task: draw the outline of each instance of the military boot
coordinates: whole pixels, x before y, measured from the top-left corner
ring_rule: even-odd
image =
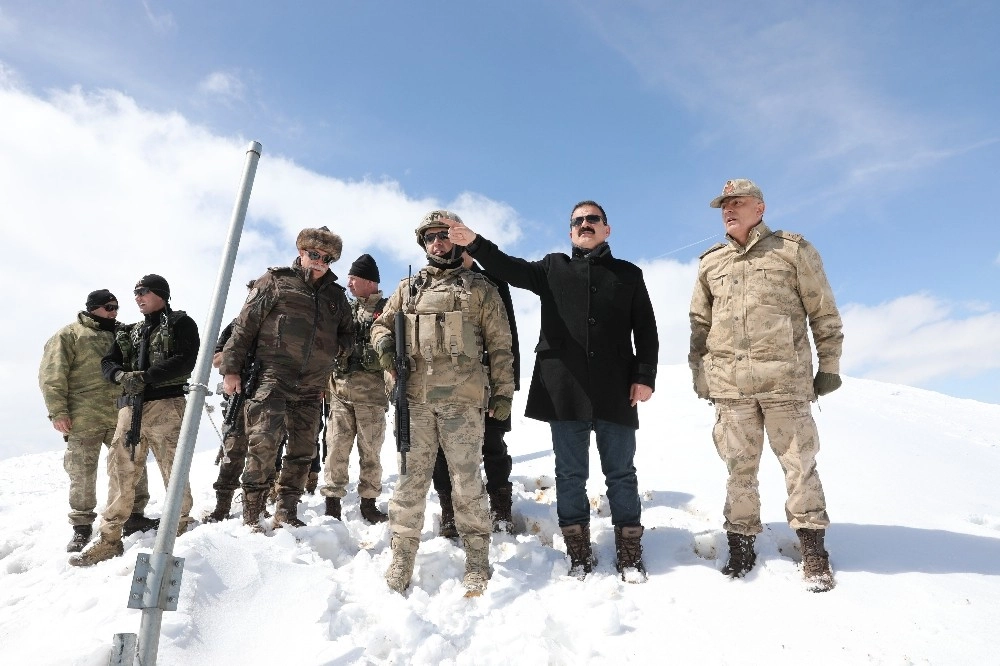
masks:
[[[74,525],[73,530],[74,534],[67,546],[67,552],[71,552],[76,553],[81,551],[89,541],[92,535],[93,530],[92,525]]]
[[[279,488],[277,480],[273,480],[270,484],[267,494],[266,503],[269,504],[276,504],[277,502]]]
[[[309,473],[305,487],[305,492],[309,494],[315,494],[317,487],[319,474],[316,472],[309,472]]]
[[[408,587],[412,576],[417,550],[419,546],[419,538],[394,535],[391,540],[392,559],[385,575],[386,582],[390,589],[402,594]]]
[[[243,519],[244,525],[250,526],[253,532],[258,533],[263,533],[264,529],[261,523],[261,515],[264,510],[266,490],[261,490],[251,491],[243,490]]]
[[[729,560],[722,570],[723,574],[732,578],[741,578],[751,571],[756,561],[756,554],[754,550],[755,535],[745,535],[727,531],[727,537],[729,548]]]
[[[490,504],[491,510],[492,528],[494,533],[504,532],[508,534],[513,534],[514,530],[512,516],[512,491],[510,487],[506,487],[493,491],[489,492]]]
[[[615,526],[616,566],[617,570],[621,575],[622,580],[628,582],[645,582],[647,577],[642,556],[641,538],[644,531],[643,525],[635,526]]]
[[[439,532],[439,536],[447,538],[456,538],[459,536],[456,528],[454,510],[451,493],[441,493],[439,497],[441,508],[441,518]]]
[[[467,590],[466,596],[479,596],[486,588],[491,575],[491,571],[488,560],[489,542],[489,536],[484,536],[475,535],[463,537],[463,541],[466,557],[466,566],[462,584]]]
[[[388,516],[377,508],[375,498],[362,498],[360,504],[360,509],[362,517],[371,524],[376,524],[388,521]]]
[[[307,524],[297,517],[297,510],[299,501],[298,496],[285,494],[280,496],[276,505],[273,521],[273,526],[276,529],[285,525],[293,527],[302,527]]]
[[[233,497],[233,491],[216,491],[217,499],[217,503],[215,508],[211,513],[207,514],[203,517],[203,521],[207,523],[213,523],[228,519],[231,508]]]
[[[129,536],[137,532],[144,532],[153,529],[157,529],[159,525],[159,520],[155,519],[149,518],[140,513],[133,513],[125,522],[122,529],[123,536]]]
[[[803,574],[810,590],[814,592],[823,592],[832,589],[835,584],[829,562],[829,556],[824,544],[825,530],[803,528],[796,530],[801,546]]]
[[[82,567],[92,566],[98,563],[123,555],[124,550],[122,539],[111,541],[101,537],[82,552],[70,557],[69,564],[73,566]]]
[[[341,502],[341,498],[335,497],[325,497],[325,515],[332,517],[338,520],[342,520],[341,515],[342,511]]]
[[[562,533],[570,560],[570,566],[569,575],[573,576],[582,580],[587,574],[591,573],[596,562],[592,552],[590,537],[590,528],[589,524],[568,525],[561,528]]]

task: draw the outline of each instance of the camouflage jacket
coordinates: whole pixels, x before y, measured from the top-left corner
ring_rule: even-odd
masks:
[[[807,329],[811,327],[821,372],[838,373],[843,340],[842,322],[818,252],[800,235],[783,231],[773,232],[762,222],[752,229],[745,249],[731,239],[728,244],[716,244],[702,255],[690,308],[691,330],[689,364],[697,382],[701,373],[706,373],[710,396],[714,398],[740,398],[761,395],[780,395],[802,400],[814,400],[812,356]]]
[[[356,299],[351,302],[351,313],[355,328],[355,340],[353,350],[349,356],[340,358],[330,379],[330,395],[335,396],[344,402],[388,407],[388,396],[386,390],[385,374],[379,363],[378,355],[372,346],[370,336],[371,327],[376,316],[381,314],[386,302],[380,290],[365,299]]]
[[[261,400],[271,391],[277,390],[289,396],[319,395],[325,390],[338,354],[349,355],[353,343],[354,327],[343,287],[336,283],[336,275],[329,271],[313,284],[307,283],[297,258],[292,267],[271,268],[255,282],[240,313],[234,322],[231,336],[224,346],[220,370],[224,375],[240,373],[250,347],[256,342],[256,359],[261,365],[260,386],[254,397]]]
[[[69,416],[72,420],[72,434],[77,434],[114,428],[117,420],[116,399],[120,392],[119,388],[103,379],[101,361],[114,342],[115,333],[101,328],[98,322],[82,310],[74,322],[62,328],[46,342],[39,368],[38,380],[50,421]],[[114,321],[115,331],[123,325]]]
[[[382,314],[372,325],[372,343],[377,349],[386,337],[394,341],[394,316],[399,309],[406,313],[406,347],[411,367],[407,390],[408,399],[417,403],[456,403],[486,407],[491,394],[512,397],[514,392],[513,356],[511,350],[511,335],[504,305],[494,285],[481,275],[462,267],[446,269],[428,265],[412,278],[403,280],[389,299]],[[483,365],[483,352],[488,352],[488,367]]]

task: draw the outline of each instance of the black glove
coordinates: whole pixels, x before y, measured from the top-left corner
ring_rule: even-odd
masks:
[[[814,390],[817,396],[821,396],[826,395],[840,388],[842,384],[841,378],[838,374],[822,372],[817,372],[814,382]]]
[[[510,417],[512,408],[512,398],[497,395],[490,398],[488,407],[488,411],[492,412],[492,418],[500,421],[504,421]]]
[[[129,395],[137,395],[143,393],[146,383],[144,377],[144,373],[140,371],[123,372],[119,380],[124,392]]]

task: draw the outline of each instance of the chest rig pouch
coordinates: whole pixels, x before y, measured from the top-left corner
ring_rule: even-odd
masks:
[[[469,277],[463,276],[452,282],[441,282],[426,287],[426,282],[419,287],[410,310],[406,315],[406,347],[408,355],[415,360],[419,359],[418,366],[426,365],[425,374],[434,374],[435,360],[450,360],[450,367],[457,372],[468,367],[471,362],[480,367],[483,350],[483,337],[477,321]]]

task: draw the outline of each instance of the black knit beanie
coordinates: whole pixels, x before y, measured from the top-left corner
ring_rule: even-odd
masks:
[[[88,312],[99,308],[110,302],[114,301],[117,302],[116,296],[106,289],[101,289],[90,292],[88,295],[85,307]]]
[[[135,288],[145,287],[165,301],[168,301],[170,297],[170,288],[168,282],[161,276],[154,274],[149,274],[144,276],[136,283]]]
[[[377,264],[372,256],[366,253],[357,258],[352,264],[348,272],[349,277],[351,275],[377,283],[380,283],[380,276]]]

